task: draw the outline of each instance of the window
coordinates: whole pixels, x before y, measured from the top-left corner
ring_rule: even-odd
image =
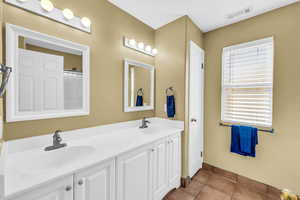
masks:
[[[263,39],[238,45],[227,47],[223,49],[222,62],[222,104],[221,121],[229,123],[236,123],[257,126],[268,127],[272,127],[272,110],[273,76],[273,37]]]

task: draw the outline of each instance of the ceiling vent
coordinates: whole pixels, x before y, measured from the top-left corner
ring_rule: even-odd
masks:
[[[237,11],[227,15],[227,19],[231,19],[239,17],[243,15],[249,14],[253,9],[251,8],[253,7],[248,7],[246,8],[245,8],[241,10]]]

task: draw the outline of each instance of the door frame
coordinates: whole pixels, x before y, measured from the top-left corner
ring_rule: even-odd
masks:
[[[202,54],[203,66],[203,70],[205,70],[205,53],[204,49],[191,40],[189,40],[187,46],[186,66],[186,88],[185,108],[186,112],[185,117],[185,130],[186,132],[185,141],[186,146],[185,151],[186,160],[184,161],[185,165],[186,173],[185,171],[186,179],[190,179],[192,174],[191,175],[190,168],[190,141],[190,92],[190,53],[191,45],[195,45],[201,49]],[[204,75],[203,76],[203,118],[204,116],[204,93],[205,75],[205,71],[203,71]],[[203,125],[203,148],[202,153],[204,150],[204,122]],[[202,154],[202,159],[203,157],[203,152]]]

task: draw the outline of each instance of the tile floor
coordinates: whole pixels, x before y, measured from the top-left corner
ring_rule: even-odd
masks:
[[[218,173],[217,169],[211,170],[205,169],[201,169],[193,178],[191,183],[185,188],[180,188],[176,190],[170,192],[163,200],[280,200],[279,191],[274,188],[265,185],[240,176],[236,175],[223,171],[222,173]]]

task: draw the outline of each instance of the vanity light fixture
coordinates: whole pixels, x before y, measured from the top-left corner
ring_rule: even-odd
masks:
[[[137,46],[136,45],[136,41],[134,39],[130,39],[129,41],[129,45],[133,47]]]
[[[155,55],[158,53],[158,50],[154,48],[153,50],[152,48],[152,54]]]
[[[85,17],[82,17],[81,22],[83,26],[87,28],[91,26],[91,22],[89,18]]]
[[[49,0],[41,0],[40,5],[41,3],[41,6],[45,11],[50,12],[52,11],[54,7],[52,2]]]
[[[73,13],[70,9],[67,8],[62,11],[62,12],[64,16],[67,20],[70,20],[74,18],[74,14]]]
[[[71,10],[67,8],[63,10],[63,9],[56,8],[52,2],[51,1],[53,0],[4,0],[4,2],[25,10],[26,10],[44,17],[49,18],[53,20],[77,29],[85,32],[90,33],[91,31],[91,22],[88,18],[84,18],[74,15],[75,14]]]
[[[145,49],[146,51],[151,53],[152,51],[152,47],[149,45],[147,45]]]
[[[133,49],[139,52],[142,52],[143,53],[154,57],[158,52],[157,49],[151,47],[151,45],[146,45],[142,42],[138,42],[134,39],[132,38],[130,39],[126,37],[124,37],[124,45],[125,47]]]
[[[139,42],[138,44],[138,48],[141,50],[144,50],[144,46],[145,46],[143,42]]]

